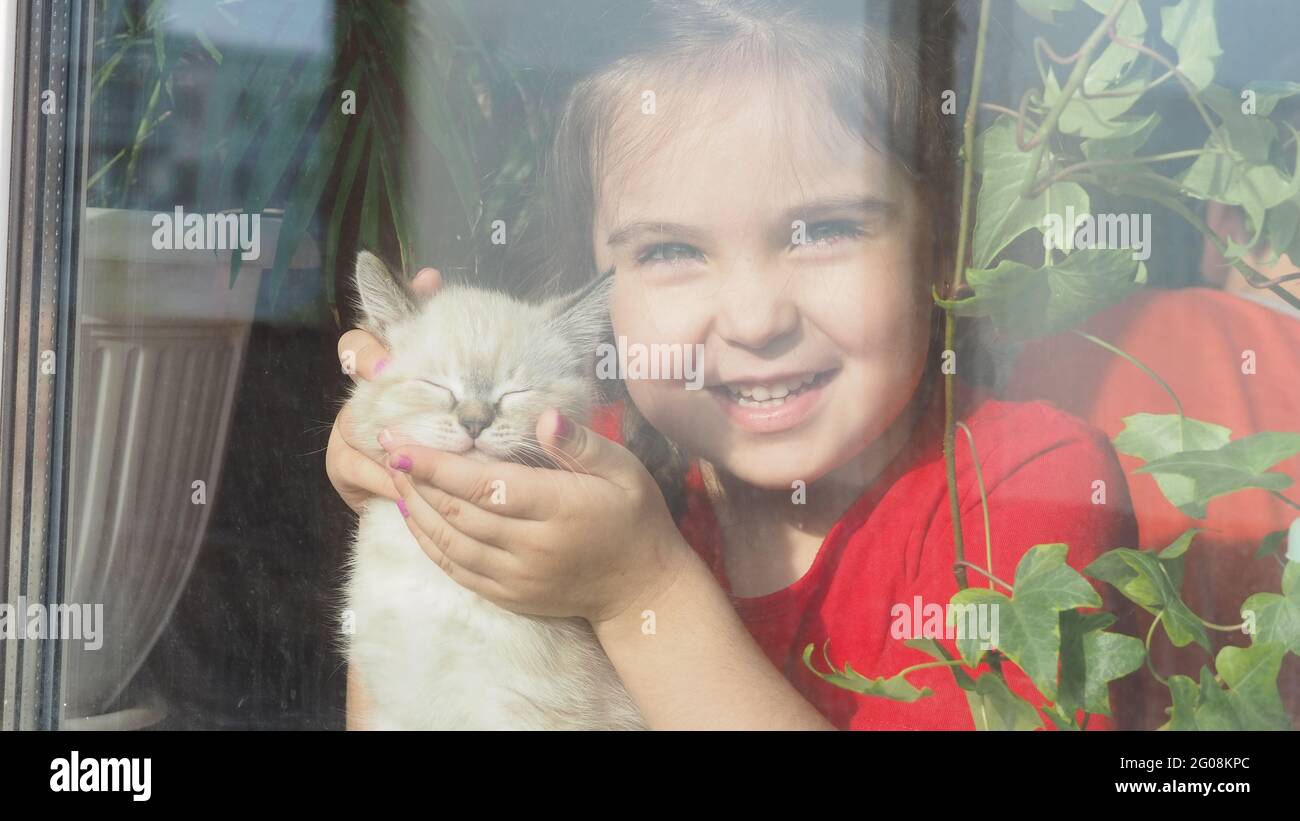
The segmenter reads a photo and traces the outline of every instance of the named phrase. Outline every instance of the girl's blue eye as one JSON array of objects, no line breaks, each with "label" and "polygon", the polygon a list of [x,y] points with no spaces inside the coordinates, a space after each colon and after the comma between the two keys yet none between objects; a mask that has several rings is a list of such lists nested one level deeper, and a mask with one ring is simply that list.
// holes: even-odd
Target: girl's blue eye
[{"label": "girl's blue eye", "polygon": [[866,232],[863,226],[859,223],[841,220],[816,223],[808,227],[806,232],[807,244],[830,245],[845,239],[855,239],[863,237]]},{"label": "girl's blue eye", "polygon": [[689,245],[682,243],[668,242],[670,243],[657,243],[646,248],[638,255],[637,259],[639,264],[658,263],[666,263],[671,264],[694,259],[699,259],[701,255],[698,250]]}]

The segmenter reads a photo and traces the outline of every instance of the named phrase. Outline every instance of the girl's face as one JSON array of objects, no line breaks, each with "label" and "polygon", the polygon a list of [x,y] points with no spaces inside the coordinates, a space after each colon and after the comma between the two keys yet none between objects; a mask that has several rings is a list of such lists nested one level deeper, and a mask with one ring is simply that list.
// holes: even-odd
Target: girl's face
[{"label": "girl's face", "polygon": [[919,271],[916,253],[920,216],[915,195],[883,155],[847,133],[829,138],[806,126],[811,116],[830,118],[829,112],[789,118],[761,93],[676,130],[644,158],[603,179],[595,216],[595,250],[600,269],[618,268],[611,306],[613,327],[632,353],[651,344],[679,346],[683,362],[702,350],[702,389],[691,389],[690,373],[675,379],[628,379],[630,397],[652,426],[690,452],[755,487],[789,489],[797,479],[811,484],[891,441],[921,378],[928,346],[929,272]]}]

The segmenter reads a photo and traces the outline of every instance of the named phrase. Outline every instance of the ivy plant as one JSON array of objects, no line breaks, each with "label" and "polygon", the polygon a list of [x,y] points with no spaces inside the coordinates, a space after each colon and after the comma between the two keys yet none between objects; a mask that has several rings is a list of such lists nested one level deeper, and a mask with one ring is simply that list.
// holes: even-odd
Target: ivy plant
[{"label": "ivy plant", "polygon": [[[1171,210],[1208,237],[1247,282],[1300,309],[1300,302],[1280,285],[1298,274],[1271,281],[1247,262],[1247,251],[1262,244],[1300,260],[1300,140],[1292,126],[1270,118],[1280,101],[1300,94],[1299,83],[1258,83],[1239,89],[1215,85],[1216,62],[1221,53],[1213,0],[1180,0],[1149,19],[1138,0],[1017,0],[1020,10],[1051,25],[1064,13],[1093,17],[1075,52],[1061,56],[1041,37],[1033,41],[1038,80],[1015,106],[980,102],[991,0],[982,0],[964,139],[959,245],[952,277],[935,299],[947,314],[945,347],[952,351],[957,317],[981,317],[1010,339],[1031,339],[1064,332],[1144,286],[1146,267],[1129,250],[1046,246],[1041,266],[1010,258],[1008,249],[1027,232],[1043,229],[1050,214],[1088,212],[1092,192],[1137,198]],[[947,372],[944,446],[954,529],[954,564],[959,589],[949,606],[996,605],[1002,625],[995,648],[959,637],[955,657],[931,638],[907,643],[935,659],[877,679],[832,666],[823,647],[826,670],[814,662],[812,644],[805,649],[804,663],[827,682],[865,696],[911,702],[933,695],[906,678],[918,669],[946,666],[967,697],[974,725],[979,730],[1084,729],[1091,714],[1110,715],[1108,684],[1145,668],[1170,691],[1165,730],[1291,729],[1276,683],[1285,654],[1300,652],[1300,537],[1275,532],[1262,542],[1255,559],[1283,564],[1281,590],[1255,592],[1241,604],[1242,624],[1216,626],[1199,617],[1181,598],[1189,548],[1203,529],[1193,527],[1160,551],[1118,545],[1079,572],[1067,565],[1067,544],[1038,544],[1023,556],[1005,592],[968,586],[968,568],[996,581],[998,569],[966,560],[955,483],[956,422],[953,375]],[[1144,462],[1137,472],[1151,474],[1168,502],[1195,520],[1205,518],[1207,501],[1250,489],[1267,491],[1300,512],[1300,504],[1285,494],[1293,479],[1274,467],[1300,452],[1300,433],[1272,431],[1241,437],[1213,421],[1188,418],[1172,389],[1151,369],[1105,340],[1074,331],[1142,369],[1173,397],[1178,413],[1130,415],[1114,442],[1116,449]],[[1192,102],[1209,135],[1203,144],[1161,153],[1143,151],[1160,118],[1143,97],[1177,88]],[[1115,621],[1088,578],[1111,587],[1154,617],[1145,639],[1108,631]],[[1198,678],[1160,675],[1150,660],[1150,647],[1159,636],[1180,648],[1195,644],[1208,656]],[[1198,199],[1242,208],[1252,237],[1245,245],[1215,234],[1190,205]],[[1045,700],[1041,710],[1008,688],[1004,669],[1012,664],[1023,670]],[[1210,630],[1248,632],[1250,646],[1224,648],[1211,658]],[[979,111],[993,111],[994,121],[978,134]]]}]

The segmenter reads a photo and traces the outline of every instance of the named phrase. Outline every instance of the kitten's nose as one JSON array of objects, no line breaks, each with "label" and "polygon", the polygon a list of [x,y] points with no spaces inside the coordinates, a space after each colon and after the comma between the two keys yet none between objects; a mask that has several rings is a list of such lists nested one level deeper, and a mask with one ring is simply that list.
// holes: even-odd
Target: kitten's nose
[{"label": "kitten's nose", "polygon": [[490,404],[475,400],[468,400],[460,403],[457,409],[458,420],[472,439],[477,439],[481,432],[492,424],[495,414],[493,408]]}]

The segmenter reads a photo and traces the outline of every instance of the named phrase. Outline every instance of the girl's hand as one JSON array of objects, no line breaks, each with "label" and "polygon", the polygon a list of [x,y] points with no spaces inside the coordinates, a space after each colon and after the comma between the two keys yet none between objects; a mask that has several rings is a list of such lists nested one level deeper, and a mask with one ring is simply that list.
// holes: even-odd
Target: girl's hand
[{"label": "girl's hand", "polygon": [[[331,431],[326,453],[327,474],[336,491],[354,511],[359,512],[366,502],[375,496],[382,496],[395,500],[400,498],[386,468],[361,452],[352,439],[349,408],[345,405],[338,415]],[[339,360],[345,372],[357,378],[368,380],[380,372],[387,363],[389,353],[378,339],[362,329],[353,329],[343,334],[338,343]],[[412,291],[420,295],[431,295],[441,287],[441,275],[436,268],[423,268],[411,282]]]},{"label": "girl's hand", "polygon": [[623,614],[633,614],[672,585],[693,554],[681,536],[652,477],[629,451],[552,410],[538,420],[537,439],[558,463],[571,470],[546,469],[505,462],[481,462],[459,455],[416,446],[391,447],[388,460],[408,527],[426,553],[456,582],[508,610],[531,615],[585,618],[597,627]]}]

